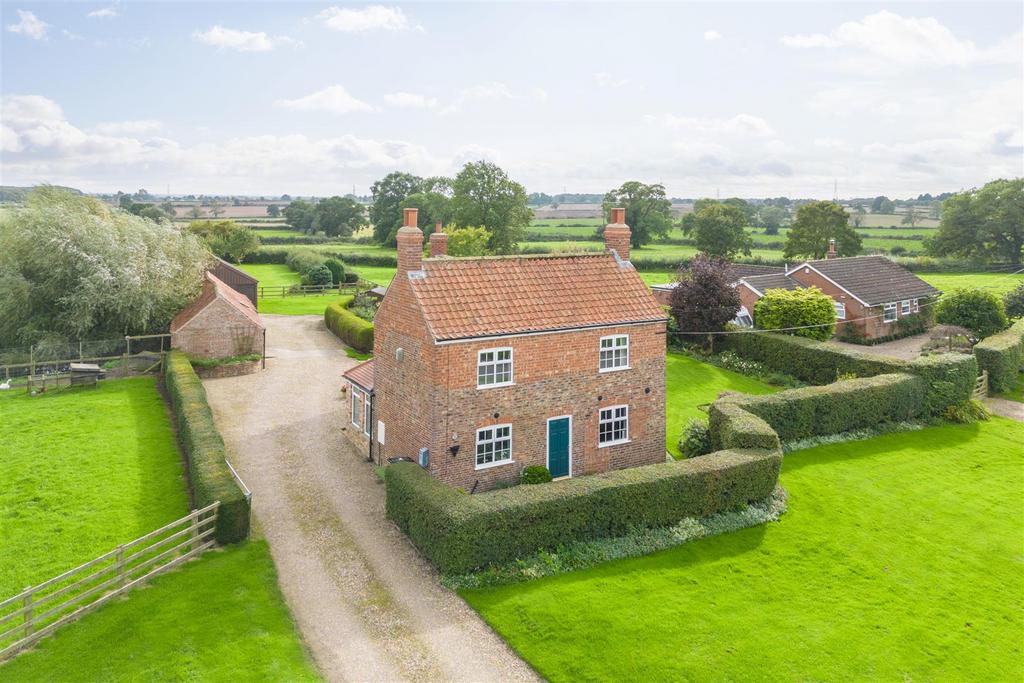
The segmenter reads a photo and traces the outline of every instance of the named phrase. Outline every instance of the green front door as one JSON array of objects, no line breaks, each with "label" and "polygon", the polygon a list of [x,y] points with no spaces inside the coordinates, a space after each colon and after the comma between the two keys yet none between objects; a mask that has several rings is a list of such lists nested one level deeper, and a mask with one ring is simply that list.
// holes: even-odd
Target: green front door
[{"label": "green front door", "polygon": [[547,438],[548,452],[548,468],[553,478],[569,476],[570,468],[571,417],[560,417],[547,420],[548,434]]}]

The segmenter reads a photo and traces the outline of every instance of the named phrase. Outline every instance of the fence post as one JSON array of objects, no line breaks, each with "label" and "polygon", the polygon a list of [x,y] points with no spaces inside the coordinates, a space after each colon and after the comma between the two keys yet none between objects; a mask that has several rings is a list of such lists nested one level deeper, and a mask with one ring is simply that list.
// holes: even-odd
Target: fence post
[{"label": "fence post", "polygon": [[127,581],[126,567],[124,561],[124,545],[119,545],[116,551],[116,560],[117,574],[120,586],[124,586]]},{"label": "fence post", "polygon": [[34,347],[34,343],[30,347],[30,375],[35,375],[35,370]]},{"label": "fence post", "polygon": [[199,548],[199,527],[200,515],[197,513],[191,521],[191,534],[192,538],[191,551],[194,552]]},{"label": "fence post", "polygon": [[31,636],[34,630],[34,620],[32,607],[33,601],[33,592],[30,587],[26,587],[26,591],[28,591],[23,599],[24,615],[24,625],[25,637]]}]

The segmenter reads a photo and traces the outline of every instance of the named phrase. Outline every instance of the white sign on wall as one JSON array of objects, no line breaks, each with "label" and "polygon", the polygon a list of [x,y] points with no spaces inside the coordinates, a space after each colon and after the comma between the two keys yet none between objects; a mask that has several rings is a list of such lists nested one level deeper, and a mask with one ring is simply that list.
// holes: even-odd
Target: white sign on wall
[{"label": "white sign on wall", "polygon": [[377,440],[380,445],[385,445],[385,426],[383,421],[378,420],[377,427]]}]

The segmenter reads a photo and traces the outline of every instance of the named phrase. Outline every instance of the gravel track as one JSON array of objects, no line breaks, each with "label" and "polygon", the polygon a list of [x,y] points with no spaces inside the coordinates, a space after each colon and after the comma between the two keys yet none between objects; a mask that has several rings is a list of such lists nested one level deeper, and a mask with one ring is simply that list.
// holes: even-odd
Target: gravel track
[{"label": "gravel track", "polygon": [[267,370],[252,375],[204,381],[210,402],[233,464],[253,492],[254,532],[268,538],[283,594],[321,673],[330,681],[498,681],[537,680],[536,674],[455,594],[439,585],[436,574],[384,515],[384,489],[364,457],[343,438],[342,430],[347,423],[346,405],[340,392],[341,373],[356,362],[345,355],[344,346],[325,329],[319,316],[266,316],[268,351]]}]

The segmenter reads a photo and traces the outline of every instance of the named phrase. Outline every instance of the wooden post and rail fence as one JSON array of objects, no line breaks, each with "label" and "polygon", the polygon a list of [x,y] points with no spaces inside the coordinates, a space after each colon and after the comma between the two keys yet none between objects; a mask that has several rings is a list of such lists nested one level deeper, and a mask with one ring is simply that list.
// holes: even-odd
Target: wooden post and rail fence
[{"label": "wooden post and rail fence", "polygon": [[219,502],[215,502],[66,572],[0,601],[0,662],[14,655],[68,623],[72,622],[92,610],[128,592],[158,574],[179,565],[213,547]]},{"label": "wooden post and rail fence", "polygon": [[359,282],[334,285],[267,285],[258,287],[258,299],[298,295],[305,296],[312,296],[330,294],[357,294],[368,287],[361,287]]}]

